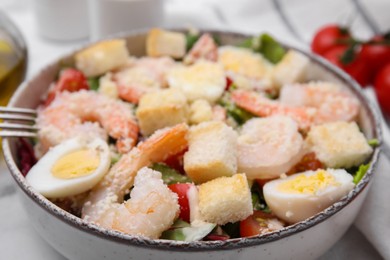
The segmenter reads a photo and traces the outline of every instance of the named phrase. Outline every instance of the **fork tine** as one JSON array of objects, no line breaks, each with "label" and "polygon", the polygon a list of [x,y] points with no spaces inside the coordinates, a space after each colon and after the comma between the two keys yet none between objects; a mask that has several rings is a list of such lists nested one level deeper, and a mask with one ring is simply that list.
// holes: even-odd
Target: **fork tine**
[{"label": "fork tine", "polygon": [[2,130],[4,131],[0,131],[0,137],[28,137],[32,138],[37,136],[37,134],[32,132],[16,131],[12,131]]},{"label": "fork tine", "polygon": [[0,137],[36,137],[38,133],[34,133],[39,129],[37,127],[32,125],[27,125],[35,122],[37,113],[35,110],[26,108],[0,107],[0,119],[4,119],[8,121],[19,121],[18,123],[0,122]]},{"label": "fork tine", "polygon": [[37,119],[33,116],[22,115],[16,114],[0,114],[0,119],[3,119],[15,121],[22,121],[35,122],[35,119]]},{"label": "fork tine", "polygon": [[20,114],[35,115],[37,114],[36,110],[32,109],[24,108],[4,107],[0,106],[0,113],[9,113],[11,114],[16,113]]},{"label": "fork tine", "polygon": [[35,126],[25,125],[18,124],[6,123],[0,123],[0,129],[9,130],[22,130],[33,131],[37,131],[39,128]]}]

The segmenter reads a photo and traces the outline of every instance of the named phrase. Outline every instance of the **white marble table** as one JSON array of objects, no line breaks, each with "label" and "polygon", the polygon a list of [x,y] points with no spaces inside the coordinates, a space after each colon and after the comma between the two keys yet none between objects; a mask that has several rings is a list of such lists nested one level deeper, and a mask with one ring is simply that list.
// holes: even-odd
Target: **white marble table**
[{"label": "white marble table", "polygon": [[[181,26],[190,24],[203,27],[209,26],[218,27],[224,27],[251,32],[270,31],[289,42],[303,45],[293,38],[291,32],[280,24],[280,17],[269,11],[270,6],[269,1],[265,1],[255,14],[253,10],[245,10],[245,6],[236,7],[227,5],[221,10],[217,0],[209,1],[203,5],[187,4],[178,0],[169,0],[167,25]],[[38,236],[29,223],[29,214],[22,209],[16,193],[16,186],[9,174],[2,159],[0,159],[0,259],[64,259]],[[38,37],[33,17],[29,5],[29,0],[17,0],[18,3],[7,6],[6,12],[19,27],[24,35],[29,49],[29,65],[28,78],[48,62],[78,46],[87,40],[72,42],[51,42]],[[320,259],[378,259],[382,258],[370,243],[354,225],[348,231],[344,237]],[[317,21],[317,24],[303,25],[298,23],[302,37],[307,40],[314,29],[324,21]],[[364,36],[368,34],[368,29],[362,25],[359,33]],[[236,16],[240,8],[242,12],[248,13],[248,16]],[[323,8],[323,12],[331,12],[331,8]],[[203,13],[202,19],[197,19],[197,15],[201,12]],[[382,169],[388,169],[388,162],[382,162],[387,163]],[[295,11],[299,13],[303,11],[296,7]],[[337,1],[327,1],[332,5]],[[300,3],[304,1],[294,0]]]}]

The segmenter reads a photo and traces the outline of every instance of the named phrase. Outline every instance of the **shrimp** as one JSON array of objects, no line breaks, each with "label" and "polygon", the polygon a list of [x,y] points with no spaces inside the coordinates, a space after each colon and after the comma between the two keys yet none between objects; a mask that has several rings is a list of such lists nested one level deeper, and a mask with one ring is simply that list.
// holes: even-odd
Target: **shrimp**
[{"label": "shrimp", "polygon": [[148,57],[137,60],[130,65],[115,73],[114,78],[117,84],[119,97],[129,102],[137,104],[141,96],[146,93],[154,90],[162,88],[167,86],[166,75],[167,73],[175,64],[174,60],[168,57],[152,58]]},{"label": "shrimp", "polygon": [[238,172],[243,172],[247,174],[248,179],[267,179],[278,178],[281,174],[285,173],[292,167],[299,162],[303,155],[303,139],[301,135],[298,131],[297,123],[289,117],[285,116],[272,116],[265,118],[255,118],[251,119],[244,124],[238,138]]},{"label": "shrimp", "polygon": [[64,140],[77,136],[92,137],[99,137],[103,139],[107,139],[107,134],[118,140],[116,144],[119,151],[123,153],[129,151],[133,146],[137,140],[139,130],[131,106],[121,101],[116,100],[92,91],[81,90],[77,92],[63,92],[47,107],[39,111],[37,119],[37,125],[40,129],[37,136],[40,140],[42,153],[46,152],[49,148],[60,143]]},{"label": "shrimp", "polygon": [[282,88],[280,95],[280,102],[270,100],[256,93],[247,91],[239,90],[233,92],[232,97],[233,101],[239,106],[258,116],[268,116],[276,114],[288,115],[298,122],[300,128],[305,130],[312,125],[338,121],[353,121],[358,115],[360,107],[359,101],[348,93],[342,90],[339,86],[332,83],[324,82],[311,82],[304,84],[297,84],[287,85]]},{"label": "shrimp", "polygon": [[[174,204],[174,200],[160,183],[159,178],[156,174],[139,174],[146,171],[142,170],[137,174],[140,169],[149,165],[154,162],[161,162],[174,155],[184,151],[188,145],[186,137],[189,127],[185,124],[180,124],[173,127],[156,131],[153,135],[128,153],[122,156],[120,160],[115,164],[101,182],[96,185],[90,193],[82,210],[82,218],[104,227],[117,230],[131,234],[139,234],[154,238],[158,238],[161,230],[169,228],[173,221],[172,216],[176,216],[178,208]],[[123,197],[133,185],[134,179],[136,179],[134,188],[131,193],[131,199],[123,203]],[[161,229],[156,230],[158,225],[161,225]],[[151,180],[151,184],[147,183]]]},{"label": "shrimp", "polygon": [[185,56],[184,61],[185,64],[191,64],[195,63],[198,59],[203,59],[211,61],[216,62],[218,58],[218,47],[210,34],[206,33],[201,36],[196,42],[187,55]]},{"label": "shrimp", "polygon": [[121,204],[113,211],[112,211],[115,216],[112,223],[112,229],[120,231],[128,234],[139,235],[156,239],[160,237],[161,233],[171,227],[179,212],[178,196],[167,187],[162,181],[160,172],[144,167],[137,174],[135,178],[134,187],[129,195],[132,198]]},{"label": "shrimp", "polygon": [[267,98],[261,94],[252,91],[240,90],[236,90],[232,92],[231,97],[235,104],[240,107],[248,111],[257,116],[266,117],[274,115],[283,115],[288,116],[295,120],[298,124],[300,129],[306,130],[313,124],[315,115],[317,114],[317,109],[308,107],[298,107],[288,106],[276,101]]},{"label": "shrimp", "polygon": [[312,82],[305,84],[297,84],[287,85],[282,88],[280,96],[280,103],[292,106],[301,106],[317,108],[318,111],[314,121],[315,124],[319,124],[337,121],[353,121],[358,114],[360,106],[358,100],[345,91],[344,91],[336,84],[325,82]]}]

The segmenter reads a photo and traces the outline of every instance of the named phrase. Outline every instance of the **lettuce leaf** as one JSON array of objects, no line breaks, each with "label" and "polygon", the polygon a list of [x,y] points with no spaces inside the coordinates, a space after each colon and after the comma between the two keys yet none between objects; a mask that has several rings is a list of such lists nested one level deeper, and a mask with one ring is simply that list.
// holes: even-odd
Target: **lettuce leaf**
[{"label": "lettuce leaf", "polygon": [[237,46],[251,49],[256,52],[261,53],[266,59],[275,64],[279,62],[284,56],[286,52],[286,51],[273,37],[268,34],[259,35],[261,36],[246,39],[241,43]]},{"label": "lettuce leaf", "polygon": [[162,176],[163,182],[167,185],[178,183],[185,183],[192,182],[192,181],[188,176],[181,174],[174,169],[162,163],[154,163],[151,168],[154,170],[161,172]]},{"label": "lettuce leaf", "polygon": [[370,163],[366,164],[364,164],[360,165],[357,171],[354,176],[353,181],[356,184],[358,184],[362,178],[363,178],[370,166]]}]

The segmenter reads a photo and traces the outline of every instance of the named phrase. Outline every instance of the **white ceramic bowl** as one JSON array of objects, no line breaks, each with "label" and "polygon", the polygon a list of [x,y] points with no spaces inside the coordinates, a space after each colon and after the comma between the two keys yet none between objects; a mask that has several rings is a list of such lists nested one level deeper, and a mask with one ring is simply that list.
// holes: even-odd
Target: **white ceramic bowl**
[{"label": "white ceramic bowl", "polygon": [[[316,215],[304,221],[265,235],[248,238],[231,239],[226,241],[184,242],[161,240],[153,240],[104,229],[80,219],[61,209],[33,190],[25,180],[18,168],[18,160],[16,156],[15,139],[3,139],[3,148],[6,162],[15,181],[19,186],[19,191],[23,205],[28,213],[31,223],[42,237],[59,252],[70,259],[208,259],[314,259],[321,255],[339,240],[354,220],[367,194],[377,163],[380,149],[376,147],[372,156],[370,168],[361,182],[345,197],[338,202]],[[363,105],[358,119],[362,130],[368,138],[377,138],[381,143],[380,123],[375,110],[362,93],[358,84],[347,75],[324,60],[314,55],[302,52],[309,57],[312,63],[310,67],[310,79],[324,79],[337,82],[346,88],[358,98]],[[40,96],[46,91],[49,85],[54,79],[59,69],[59,60],[45,68],[37,75],[18,89],[8,106],[33,108],[38,105]],[[130,53],[140,55],[145,54],[145,32],[119,36],[127,40]],[[210,32],[220,38],[222,44],[235,44],[250,36],[237,33],[214,31]],[[62,62],[67,62],[71,61],[72,54],[65,57]]]}]

